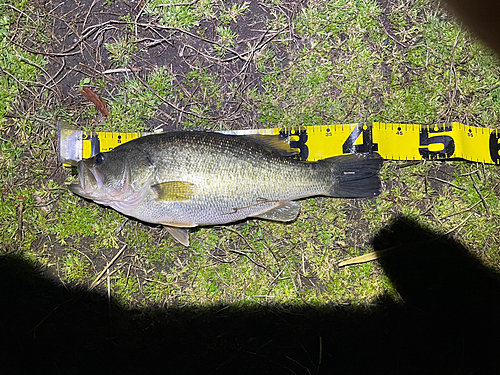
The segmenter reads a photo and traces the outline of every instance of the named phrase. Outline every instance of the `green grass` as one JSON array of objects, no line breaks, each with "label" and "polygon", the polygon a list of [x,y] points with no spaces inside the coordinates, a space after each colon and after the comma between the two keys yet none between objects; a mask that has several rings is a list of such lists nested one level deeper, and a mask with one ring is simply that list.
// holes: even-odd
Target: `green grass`
[{"label": "green grass", "polygon": [[[11,29],[18,13],[25,11],[29,13],[36,12],[23,1],[13,2],[9,6],[5,4],[0,5],[0,127],[5,121],[5,116],[13,110],[14,101],[23,93],[32,92],[30,88],[36,85],[36,78],[40,71],[40,67],[45,66],[47,62],[39,55],[37,56],[24,50],[17,45],[8,42],[11,35]],[[47,37],[44,32],[43,27],[39,22],[34,22],[25,12],[26,18],[21,17],[20,21],[23,25],[23,33],[17,36],[20,39],[29,35],[31,37],[35,35],[36,40],[41,44],[45,41]]]},{"label": "green grass", "polygon": [[106,49],[109,53],[111,61],[118,67],[126,67],[131,62],[136,48],[134,39],[127,36],[123,38],[115,41],[111,43],[106,43],[105,46]]},{"label": "green grass", "polygon": [[[17,40],[33,35],[38,46],[50,42],[50,17],[23,2],[0,8],[0,177],[3,182],[0,203],[0,234],[1,252],[20,252],[61,282],[88,286],[125,244],[126,251],[109,269],[110,292],[126,306],[179,306],[199,304],[265,305],[271,303],[303,305],[344,304],[369,307],[385,295],[399,301],[398,293],[377,262],[339,268],[338,262],[371,251],[370,239],[396,216],[405,215],[437,231],[450,233],[484,263],[498,270],[498,235],[500,204],[497,194],[500,177],[496,167],[462,162],[426,162],[405,167],[404,162],[387,161],[381,174],[385,189],[380,197],[370,200],[315,198],[301,201],[302,211],[295,222],[284,224],[257,219],[223,226],[192,229],[190,249],[175,243],[162,228],[128,220],[114,211],[76,197],[65,188],[76,172],[57,166],[54,145],[55,131],[46,123],[62,117],[86,130],[147,131],[162,125],[168,129],[230,129],[379,121],[431,123],[451,121],[498,128],[500,95],[498,59],[432,3],[418,0],[411,4],[390,1],[384,7],[375,1],[319,1],[300,7],[290,20],[279,9],[280,1],[262,1],[259,8],[243,1],[229,4],[200,1],[187,5],[157,6],[168,1],[149,1],[143,12],[153,20],[159,34],[143,35],[132,14],[118,15],[123,32],[105,40],[99,51],[110,60],[106,69],[126,68],[116,75],[71,72],[73,100],[70,104],[48,87],[45,73],[53,59],[28,52],[11,40],[14,30]],[[110,116],[104,120],[76,91],[81,84],[93,89],[107,101]],[[164,49],[157,49],[145,58],[150,40],[161,36]],[[150,56],[160,56],[160,51],[169,58],[149,61]],[[107,291],[107,276],[97,289]],[[23,112],[17,104],[24,100],[28,104]],[[125,71],[138,66],[136,74]]]}]

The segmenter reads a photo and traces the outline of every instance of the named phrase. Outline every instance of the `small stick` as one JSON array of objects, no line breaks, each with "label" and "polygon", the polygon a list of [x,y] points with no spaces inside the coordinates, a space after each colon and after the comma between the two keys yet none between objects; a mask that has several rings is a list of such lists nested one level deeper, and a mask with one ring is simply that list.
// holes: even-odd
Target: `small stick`
[{"label": "small stick", "polygon": [[92,4],[91,4],[87,13],[85,17],[84,22],[82,27],[82,31],[85,31],[85,26],[86,28],[87,21],[91,12],[93,8],[97,2],[97,0],[93,0]]},{"label": "small stick", "polygon": [[462,187],[445,180],[437,177],[429,176],[427,178],[431,179],[444,183],[461,190],[466,190],[466,189]]},{"label": "small stick", "polygon": [[341,262],[337,265],[340,267],[368,262],[374,260],[378,259],[384,256],[392,250],[395,248],[389,248],[387,249],[386,249],[375,251],[356,257]]},{"label": "small stick", "polygon": [[263,265],[258,263],[254,260],[247,254],[246,254],[243,252],[236,250],[229,250],[229,252],[230,252],[245,256],[246,257],[254,264],[257,266],[267,270],[267,268]]},{"label": "small stick", "polygon": [[128,218],[125,218],[123,222],[120,225],[115,231],[115,234],[119,234],[125,225],[129,220]]},{"label": "small stick", "polygon": [[110,282],[110,276],[109,267],[106,271],[107,277],[107,288],[108,306],[108,312],[111,317],[111,299]]},{"label": "small stick", "polygon": [[163,4],[157,4],[156,7],[161,7],[178,6],[189,6],[193,5],[199,1],[200,0],[194,0],[194,1],[187,3],[181,3]]},{"label": "small stick", "polygon": [[18,206],[17,214],[18,218],[18,226],[17,233],[18,241],[21,242],[23,237],[22,231],[23,225],[23,204],[21,201]]},{"label": "small stick", "polygon": [[35,22],[30,16],[25,13],[14,6],[10,4],[6,3],[1,3],[0,6],[4,6],[9,7],[13,9],[26,17],[34,24]]},{"label": "small stick", "polygon": [[113,264],[124,251],[126,249],[127,245],[126,243],[122,248],[113,258],[107,265],[99,274],[94,281],[90,286],[88,291],[90,291],[97,285],[98,285],[102,277]]},{"label": "small stick", "polygon": [[473,175],[470,175],[474,187],[476,191],[480,197],[483,204],[485,208],[486,212],[488,216],[491,216],[489,208],[489,206],[486,201],[480,190],[475,181],[473,177]]},{"label": "small stick", "polygon": [[[103,74],[122,73],[130,72],[131,69],[127,68],[118,68],[116,69],[109,69],[102,72],[100,73]],[[138,68],[132,68],[136,71],[140,71],[142,69]]]},{"label": "small stick", "polygon": [[[379,259],[385,256],[389,253],[398,248],[405,246],[404,245],[397,246],[381,250],[371,252],[358,257],[355,257],[341,262],[337,265],[341,267],[348,265],[358,264],[368,262],[374,260]],[[464,226],[467,221],[473,214],[471,213],[459,224],[450,230],[439,236],[429,241],[424,241],[430,243],[438,240],[450,234],[456,230]],[[415,243],[418,244],[419,242]]]},{"label": "small stick", "polygon": [[[482,201],[481,199],[475,203],[465,210],[450,214],[444,217],[440,218],[440,220],[443,220],[452,216],[454,216],[471,210],[479,204],[483,202]],[[497,183],[491,190],[484,198],[485,199],[489,197],[490,195],[496,188],[500,183]]]}]

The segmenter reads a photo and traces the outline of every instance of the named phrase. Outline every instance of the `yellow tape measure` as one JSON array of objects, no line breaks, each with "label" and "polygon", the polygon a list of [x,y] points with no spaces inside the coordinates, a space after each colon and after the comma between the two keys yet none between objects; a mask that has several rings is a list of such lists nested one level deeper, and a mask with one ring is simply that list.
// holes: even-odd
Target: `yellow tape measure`
[{"label": "yellow tape measure", "polygon": [[[384,159],[401,160],[437,160],[459,158],[475,162],[494,164],[500,164],[500,134],[499,130],[471,126],[458,123],[452,123],[435,125],[399,124],[374,122],[373,123],[336,124],[321,126],[312,126],[285,128],[257,129],[222,132],[229,134],[243,135],[247,134],[280,135],[289,142],[291,148],[300,150],[299,156],[302,161],[314,161],[342,154],[377,151]],[[71,128],[60,120],[59,125],[58,152],[59,161],[67,165],[75,165],[77,161],[95,155],[100,152],[110,151],[121,144],[152,133],[85,132]]]}]

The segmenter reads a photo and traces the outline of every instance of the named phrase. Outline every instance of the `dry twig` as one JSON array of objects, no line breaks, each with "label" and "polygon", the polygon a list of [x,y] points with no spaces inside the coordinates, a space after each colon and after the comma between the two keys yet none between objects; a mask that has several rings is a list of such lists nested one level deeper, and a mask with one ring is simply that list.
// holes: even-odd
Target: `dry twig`
[{"label": "dry twig", "polygon": [[101,280],[102,277],[114,263],[122,254],[125,250],[127,246],[127,244],[125,244],[118,252],[113,258],[99,274],[89,288],[88,291],[91,291],[94,287],[98,285]]}]

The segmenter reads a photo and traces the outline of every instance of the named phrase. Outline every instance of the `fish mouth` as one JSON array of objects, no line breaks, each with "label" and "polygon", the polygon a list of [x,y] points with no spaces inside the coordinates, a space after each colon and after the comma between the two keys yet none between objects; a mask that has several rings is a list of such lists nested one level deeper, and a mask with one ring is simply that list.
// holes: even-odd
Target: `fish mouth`
[{"label": "fish mouth", "polygon": [[85,161],[82,160],[77,163],[77,169],[79,177],[79,182],[74,182],[71,184],[69,186],[70,191],[81,196],[89,198],[95,198],[98,192],[102,188],[104,181],[104,177],[102,173],[94,167],[85,165]]}]

